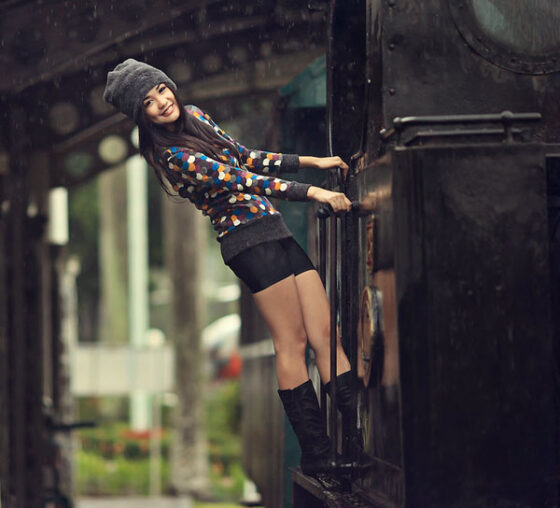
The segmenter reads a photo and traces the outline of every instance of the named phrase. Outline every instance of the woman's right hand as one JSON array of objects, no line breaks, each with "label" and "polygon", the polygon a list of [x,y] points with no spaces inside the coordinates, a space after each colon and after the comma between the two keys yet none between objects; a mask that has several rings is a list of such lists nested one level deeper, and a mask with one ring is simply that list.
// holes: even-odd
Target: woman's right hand
[{"label": "woman's right hand", "polygon": [[352,205],[350,200],[342,193],[328,190],[314,186],[308,188],[307,197],[318,202],[329,204],[335,213],[343,211],[350,211]]}]

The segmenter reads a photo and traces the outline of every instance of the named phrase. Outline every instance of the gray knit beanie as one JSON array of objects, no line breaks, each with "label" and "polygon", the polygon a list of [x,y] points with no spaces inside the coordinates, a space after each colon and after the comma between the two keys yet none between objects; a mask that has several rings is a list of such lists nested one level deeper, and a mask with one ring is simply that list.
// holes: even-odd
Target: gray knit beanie
[{"label": "gray knit beanie", "polygon": [[104,100],[114,106],[120,111],[135,121],[137,121],[144,97],[149,90],[160,83],[164,83],[176,92],[177,85],[163,72],[148,64],[130,58],[119,64],[113,70],[108,73],[106,87],[104,93]]}]

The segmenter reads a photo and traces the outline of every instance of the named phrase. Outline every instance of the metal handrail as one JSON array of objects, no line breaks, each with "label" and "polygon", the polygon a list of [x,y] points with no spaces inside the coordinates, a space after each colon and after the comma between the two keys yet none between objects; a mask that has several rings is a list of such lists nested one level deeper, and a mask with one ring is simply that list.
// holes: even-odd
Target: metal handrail
[{"label": "metal handrail", "polygon": [[396,135],[399,143],[400,138],[405,129],[412,126],[447,125],[472,124],[488,124],[501,123],[508,140],[512,140],[512,126],[514,123],[527,122],[534,122],[542,120],[542,116],[539,112],[519,113],[514,113],[510,111],[504,111],[498,114],[476,114],[454,115],[411,116],[394,118],[392,128],[381,130],[380,135],[386,141]]}]

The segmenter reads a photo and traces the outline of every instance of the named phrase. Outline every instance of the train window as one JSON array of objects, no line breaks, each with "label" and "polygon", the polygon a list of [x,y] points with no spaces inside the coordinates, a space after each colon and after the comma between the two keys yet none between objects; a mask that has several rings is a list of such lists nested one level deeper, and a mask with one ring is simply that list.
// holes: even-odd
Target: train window
[{"label": "train window", "polygon": [[449,0],[449,5],[456,25],[467,42],[476,52],[495,64],[513,71],[531,74],[542,74],[560,70],[560,2],[556,0],[494,0]]},{"label": "train window", "polygon": [[473,0],[472,3],[475,16],[483,30],[500,42],[519,51],[537,55],[556,50],[560,47],[560,30],[557,23],[560,18],[560,3],[556,0],[543,0],[536,2],[529,0],[522,2],[513,2],[509,0]]}]

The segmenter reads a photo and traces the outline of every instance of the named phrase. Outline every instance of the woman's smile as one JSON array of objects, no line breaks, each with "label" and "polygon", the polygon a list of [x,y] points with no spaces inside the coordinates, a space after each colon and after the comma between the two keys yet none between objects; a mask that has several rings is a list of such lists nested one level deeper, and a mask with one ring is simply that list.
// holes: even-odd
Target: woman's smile
[{"label": "woman's smile", "polygon": [[157,124],[172,124],[179,118],[180,114],[179,106],[177,102],[174,93],[166,84],[162,83],[148,91],[143,101],[143,106],[147,117],[153,122]]},{"label": "woman's smile", "polygon": [[163,111],[162,116],[167,117],[173,112],[174,105],[172,104],[171,104]]}]

